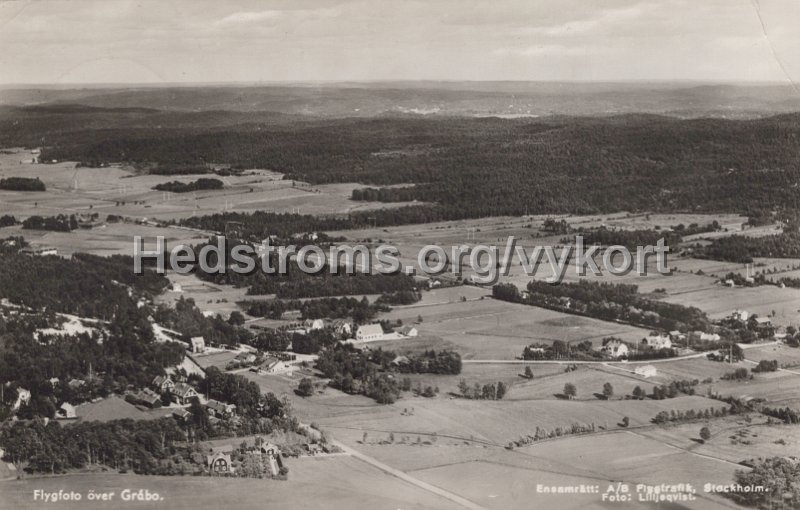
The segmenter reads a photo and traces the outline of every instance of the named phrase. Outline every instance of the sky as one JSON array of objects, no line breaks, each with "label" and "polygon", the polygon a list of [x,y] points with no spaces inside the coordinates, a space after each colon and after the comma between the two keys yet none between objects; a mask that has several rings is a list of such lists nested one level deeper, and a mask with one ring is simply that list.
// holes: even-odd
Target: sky
[{"label": "sky", "polygon": [[800,82],[800,0],[269,0],[97,0],[0,0],[0,84],[271,82],[417,80],[488,80],[577,81],[682,80],[733,82],[747,81]]}]

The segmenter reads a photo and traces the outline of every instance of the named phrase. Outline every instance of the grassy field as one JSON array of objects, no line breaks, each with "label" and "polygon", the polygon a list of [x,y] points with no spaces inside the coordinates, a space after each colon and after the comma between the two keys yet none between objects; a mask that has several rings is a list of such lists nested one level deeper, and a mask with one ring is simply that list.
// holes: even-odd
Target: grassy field
[{"label": "grassy field", "polygon": [[784,344],[770,345],[745,350],[745,359],[752,360],[757,362],[763,360],[778,360],[780,366],[787,368],[791,368],[800,367],[800,348],[796,348],[790,347]]},{"label": "grassy field", "polygon": [[405,323],[415,322],[420,315],[423,320],[417,327],[421,335],[434,336],[456,346],[464,359],[513,359],[521,354],[524,347],[533,343],[542,342],[549,343],[556,340],[575,342],[590,340],[597,345],[607,336],[616,336],[629,341],[639,341],[650,333],[646,329],[551,311],[546,309],[485,298],[471,301],[457,301],[418,307],[397,308],[380,316],[392,320],[400,319]]},{"label": "grassy field", "polygon": [[659,411],[698,409],[721,406],[722,404],[705,398],[684,396],[673,399],[657,401],[650,400],[636,401],[630,400],[588,401],[580,402],[560,400],[480,401],[440,398],[435,399],[413,398],[401,399],[396,404],[371,409],[363,408],[358,412],[329,417],[318,417],[317,421],[324,429],[328,429],[339,439],[354,444],[361,439],[364,431],[385,435],[391,432],[402,435],[437,435],[441,438],[447,436],[455,441],[472,440],[498,445],[504,445],[525,435],[534,434],[538,426],[549,431],[557,427],[568,427],[574,423],[589,425],[593,422],[598,430],[602,428],[616,428],[623,417],[628,416],[632,425],[647,425]]},{"label": "grassy field", "polygon": [[[61,510],[92,508],[115,509],[124,506],[128,508],[166,508],[175,509],[218,508],[320,508],[320,502],[325,502],[323,507],[338,510],[349,510],[355,508],[392,508],[442,509],[461,508],[447,500],[391,476],[359,460],[346,456],[290,459],[287,463],[290,469],[289,481],[279,481],[252,479],[194,477],[168,477],[100,474],[65,476],[50,478],[33,478],[20,481],[0,482],[0,510],[42,508],[42,502],[33,502],[33,490],[38,489],[47,491],[72,490],[84,493],[83,502],[48,503],[47,507]],[[119,493],[126,488],[143,489],[159,493],[165,500],[149,503],[119,503]],[[90,489],[117,492],[116,499],[112,503],[87,502],[86,495]]]}]

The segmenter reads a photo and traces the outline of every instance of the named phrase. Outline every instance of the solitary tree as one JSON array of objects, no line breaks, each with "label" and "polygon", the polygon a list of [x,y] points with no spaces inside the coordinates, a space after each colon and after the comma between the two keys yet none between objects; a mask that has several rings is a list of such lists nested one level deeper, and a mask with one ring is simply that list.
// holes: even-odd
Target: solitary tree
[{"label": "solitary tree", "polygon": [[623,416],[622,423],[623,427],[628,427],[629,425],[629,417],[625,416],[624,418]]},{"label": "solitary tree", "polygon": [[303,397],[307,397],[313,395],[314,388],[312,381],[308,378],[302,378],[298,386],[298,390],[297,391],[299,395]]},{"label": "solitary tree", "polygon": [[525,368],[524,375],[526,378],[531,379],[533,378],[533,373],[530,366],[526,366]]},{"label": "solitary tree", "polygon": [[711,433],[708,427],[702,427],[700,431],[700,436],[703,441],[708,441],[711,437]]},{"label": "solitary tree", "polygon": [[606,382],[603,386],[602,394],[607,398],[609,398],[614,395],[613,394],[613,389],[612,385],[608,382]]},{"label": "solitary tree", "polygon": [[644,390],[639,386],[636,386],[634,389],[632,394],[635,399],[637,399],[641,400],[645,398],[646,394]]},{"label": "solitary tree", "polygon": [[569,400],[573,399],[576,395],[577,391],[575,385],[571,383],[567,383],[564,385],[564,389],[563,391],[564,395],[568,397]]}]

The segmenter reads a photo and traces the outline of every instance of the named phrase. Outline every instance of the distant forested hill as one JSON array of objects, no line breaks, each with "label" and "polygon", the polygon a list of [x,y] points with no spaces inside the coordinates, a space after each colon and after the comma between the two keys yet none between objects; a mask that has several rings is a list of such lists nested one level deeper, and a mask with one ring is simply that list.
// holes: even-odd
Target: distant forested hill
[{"label": "distant forested hill", "polygon": [[[776,208],[797,209],[800,203],[800,113],[750,120],[699,119],[685,120],[649,115],[583,118],[551,117],[540,119],[456,118],[409,116],[304,121],[266,114],[221,112],[159,112],[136,109],[91,109],[42,107],[9,110],[0,122],[0,145],[37,145],[44,138],[43,159],[76,160],[91,165],[119,161],[164,168],[219,162],[242,168],[260,167],[284,172],[288,178],[316,183],[361,182],[374,188],[356,192],[352,198],[386,201],[420,200],[436,206],[414,206],[377,213],[378,225],[527,213],[598,213],[624,210],[749,212]],[[395,189],[379,189],[383,185],[408,184]]]}]

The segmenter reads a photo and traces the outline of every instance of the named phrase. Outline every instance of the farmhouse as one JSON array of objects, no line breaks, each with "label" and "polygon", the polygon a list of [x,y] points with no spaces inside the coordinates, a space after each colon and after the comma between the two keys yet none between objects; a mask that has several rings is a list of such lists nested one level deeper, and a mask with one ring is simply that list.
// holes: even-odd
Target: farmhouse
[{"label": "farmhouse", "polygon": [[338,335],[352,335],[352,327],[350,322],[341,319],[337,319],[332,322],[331,326],[334,332]]},{"label": "farmhouse", "polygon": [[315,330],[319,330],[324,328],[324,321],[321,319],[316,319],[312,320],[308,319],[303,322],[304,329],[308,332]]},{"label": "farmhouse", "polygon": [[212,473],[222,474],[233,473],[234,470],[231,464],[231,456],[228,454],[219,452],[213,454],[207,455],[207,462],[209,469]]},{"label": "farmhouse", "polygon": [[257,358],[256,354],[245,352],[239,354],[234,358],[237,362],[244,363],[253,363]]},{"label": "farmhouse", "polygon": [[601,348],[601,352],[611,357],[616,358],[620,358],[625,356],[629,353],[629,349],[627,345],[620,340],[615,339],[609,341]]},{"label": "farmhouse", "polygon": [[657,369],[652,365],[644,365],[646,366],[637,367],[634,371],[635,374],[646,378],[653,377],[657,375]]},{"label": "farmhouse", "polygon": [[674,330],[668,333],[670,338],[673,342],[678,341],[685,341],[686,339],[686,335],[677,330]]},{"label": "farmhouse", "polygon": [[737,309],[731,314],[730,318],[741,322],[746,322],[750,317],[750,316],[749,312],[743,310],[739,310]]},{"label": "farmhouse", "polygon": [[696,331],[692,332],[690,336],[692,340],[697,340],[707,342],[715,342],[721,340],[721,335],[714,333],[708,333]]},{"label": "farmhouse", "polygon": [[174,387],[171,392],[177,399],[181,405],[188,405],[191,401],[191,399],[199,397],[196,391],[191,385],[184,383],[176,383]]},{"label": "farmhouse", "polygon": [[154,378],[152,385],[156,390],[162,393],[170,391],[174,388],[175,384],[169,376],[158,376]]},{"label": "farmhouse", "polygon": [[223,418],[221,419],[229,418],[235,415],[236,405],[232,404],[226,403],[221,402],[214,399],[210,399],[205,405],[209,412],[218,418]]},{"label": "farmhouse", "polygon": [[371,324],[367,325],[360,325],[356,331],[356,340],[363,341],[367,341],[380,340],[384,338],[383,327],[379,324]]},{"label": "farmhouse", "polygon": [[259,370],[260,372],[272,374],[281,372],[289,368],[290,365],[274,357],[269,357],[260,365]]},{"label": "farmhouse", "polygon": [[203,353],[205,350],[205,342],[202,336],[192,337],[191,342],[192,353]]},{"label": "farmhouse", "polygon": [[171,414],[178,422],[183,423],[187,421],[191,418],[192,414],[191,412],[184,408],[177,408],[173,409]]},{"label": "farmhouse", "polygon": [[130,396],[134,403],[141,404],[151,408],[161,406],[161,397],[150,389],[145,389]]},{"label": "farmhouse", "polygon": [[642,339],[641,344],[645,347],[656,350],[664,349],[668,349],[672,347],[672,342],[669,336],[663,335],[652,335]]},{"label": "farmhouse", "polygon": [[414,337],[418,336],[418,331],[415,327],[406,325],[399,329],[398,332],[402,335],[408,337]]}]

